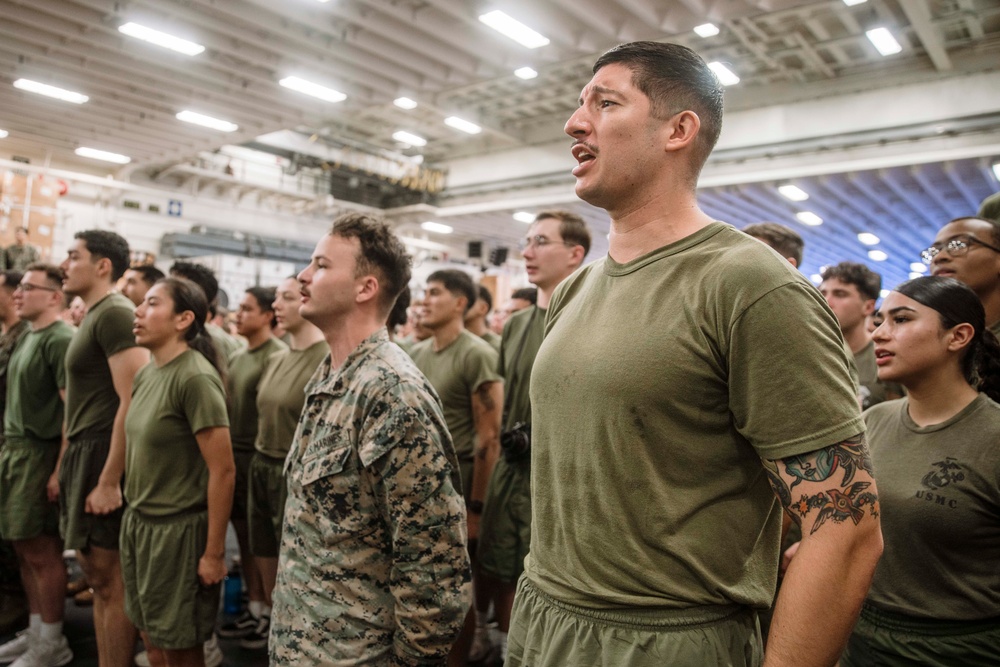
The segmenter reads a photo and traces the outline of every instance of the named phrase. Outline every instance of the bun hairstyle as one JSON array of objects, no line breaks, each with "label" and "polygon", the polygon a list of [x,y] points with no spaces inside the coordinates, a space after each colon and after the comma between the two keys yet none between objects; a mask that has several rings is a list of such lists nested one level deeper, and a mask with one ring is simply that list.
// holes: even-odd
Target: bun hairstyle
[{"label": "bun hairstyle", "polygon": [[964,376],[974,388],[986,394],[995,401],[1000,402],[1000,340],[986,327],[984,307],[976,294],[965,284],[952,278],[926,276],[904,282],[893,290],[938,312],[944,328],[949,329],[965,322],[973,326],[975,333],[962,360],[962,368]]},{"label": "bun hairstyle", "polygon": [[209,311],[208,302],[203,289],[197,284],[185,278],[173,277],[168,277],[158,280],[155,284],[163,287],[168,291],[174,304],[174,313],[179,314],[190,310],[194,316],[192,324],[184,331],[183,336],[189,347],[199,352],[209,361],[219,374],[225,385],[225,370],[221,363],[217,350],[205,327]]}]

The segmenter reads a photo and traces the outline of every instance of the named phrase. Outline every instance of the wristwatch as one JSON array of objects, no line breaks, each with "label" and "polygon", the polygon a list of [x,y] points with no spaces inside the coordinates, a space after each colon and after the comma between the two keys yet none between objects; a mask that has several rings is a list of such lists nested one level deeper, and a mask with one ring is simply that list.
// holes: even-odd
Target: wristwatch
[{"label": "wristwatch", "polygon": [[467,500],[466,505],[468,512],[475,514],[482,514],[484,507],[484,502],[480,500]]}]

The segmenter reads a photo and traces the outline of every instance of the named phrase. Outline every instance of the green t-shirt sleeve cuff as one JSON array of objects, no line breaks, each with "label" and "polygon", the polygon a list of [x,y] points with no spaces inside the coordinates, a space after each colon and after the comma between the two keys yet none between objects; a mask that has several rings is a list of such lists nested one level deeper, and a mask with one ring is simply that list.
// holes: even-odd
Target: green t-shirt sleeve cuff
[{"label": "green t-shirt sleeve cuff", "polygon": [[773,460],[779,460],[784,458],[806,454],[840,443],[866,431],[864,420],[860,416],[843,424],[815,433],[789,441],[782,442],[771,445],[755,444],[755,449],[762,458]]}]

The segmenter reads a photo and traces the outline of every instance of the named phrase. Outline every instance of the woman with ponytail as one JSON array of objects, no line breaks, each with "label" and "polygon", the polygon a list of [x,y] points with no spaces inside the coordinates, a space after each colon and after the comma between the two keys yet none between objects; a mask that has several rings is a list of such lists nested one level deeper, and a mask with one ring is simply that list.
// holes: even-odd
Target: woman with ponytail
[{"label": "woman with ponytail", "polygon": [[225,398],[215,350],[203,326],[209,309],[202,289],[186,279],[168,278],[155,283],[136,310],[133,330],[138,344],[149,349],[153,360],[136,374],[131,404],[126,420],[126,453],[125,493],[128,503],[121,534],[121,562],[126,591],[126,613],[141,631],[152,667],[204,667],[203,643],[211,637],[219,606],[219,585],[225,575],[224,540],[233,496],[234,468]]},{"label": "woman with ponytail", "polygon": [[903,283],[887,296],[875,317],[879,324],[873,333],[879,380],[903,384],[907,397],[877,405],[864,413],[879,490],[884,551],[859,620],[840,663],[842,667],[913,665],[960,665],[970,667],[1000,665],[1000,409],[1000,341],[986,328],[984,308],[972,289],[952,278],[922,277]]}]

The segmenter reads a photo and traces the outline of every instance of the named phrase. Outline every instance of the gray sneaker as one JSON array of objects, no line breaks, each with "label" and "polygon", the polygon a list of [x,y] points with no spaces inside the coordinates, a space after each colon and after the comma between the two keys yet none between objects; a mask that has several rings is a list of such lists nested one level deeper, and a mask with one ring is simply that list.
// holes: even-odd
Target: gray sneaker
[{"label": "gray sneaker", "polygon": [[35,638],[27,652],[15,661],[10,667],[62,667],[73,661],[73,653],[69,647],[65,636],[60,636],[59,640],[43,640],[39,638]]},{"label": "gray sneaker", "polygon": [[14,638],[0,646],[0,663],[8,663],[13,661],[20,657],[28,651],[31,641],[31,637],[29,629],[25,629],[15,634]]},{"label": "gray sneaker", "polygon": [[219,647],[217,638],[214,633],[211,638],[203,644],[203,650],[204,660],[206,667],[219,667],[223,661],[223,653]]}]

